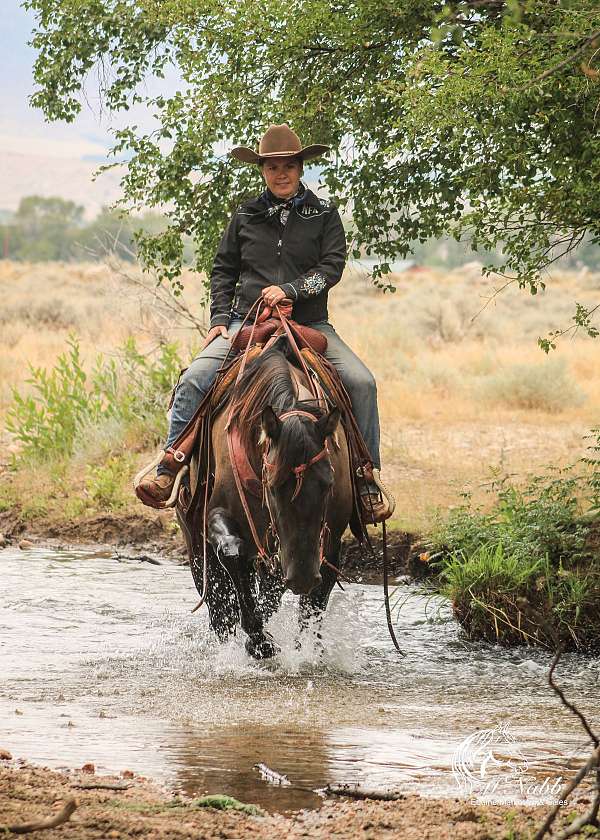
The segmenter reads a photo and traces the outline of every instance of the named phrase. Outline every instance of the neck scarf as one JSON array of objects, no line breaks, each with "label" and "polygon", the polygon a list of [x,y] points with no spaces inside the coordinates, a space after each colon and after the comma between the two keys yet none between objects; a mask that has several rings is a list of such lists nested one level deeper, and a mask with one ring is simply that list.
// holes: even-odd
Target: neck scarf
[{"label": "neck scarf", "polygon": [[299,206],[305,201],[306,195],[306,188],[301,182],[298,189],[294,195],[287,199],[280,198],[276,196],[268,189],[263,193],[262,198],[267,204],[268,209],[267,213],[270,217],[279,212],[281,224],[285,225],[289,216],[290,211],[295,207]]}]

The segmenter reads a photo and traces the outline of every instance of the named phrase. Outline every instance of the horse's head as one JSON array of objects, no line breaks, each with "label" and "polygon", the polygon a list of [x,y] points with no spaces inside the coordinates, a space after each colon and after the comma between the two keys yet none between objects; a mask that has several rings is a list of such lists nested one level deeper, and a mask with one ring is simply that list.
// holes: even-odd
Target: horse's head
[{"label": "horse's head", "polygon": [[279,540],[279,552],[283,578],[288,588],[295,594],[308,594],[321,582],[320,565],[320,544],[329,497],[333,486],[334,474],[326,444],[327,439],[336,429],[341,414],[337,408],[318,418],[306,412],[288,411],[278,416],[270,405],[261,410],[262,440],[266,445],[264,477],[265,492],[274,527]]}]

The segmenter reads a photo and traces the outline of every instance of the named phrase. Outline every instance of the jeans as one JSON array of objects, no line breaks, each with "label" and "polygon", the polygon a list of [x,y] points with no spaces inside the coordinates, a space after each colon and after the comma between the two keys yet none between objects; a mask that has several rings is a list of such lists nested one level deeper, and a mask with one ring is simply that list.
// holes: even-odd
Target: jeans
[{"label": "jeans", "polygon": [[[365,365],[338,335],[332,325],[328,321],[312,322],[310,326],[326,335],[328,344],[325,356],[336,368],[349,395],[357,424],[364,438],[375,468],[380,469],[380,433],[376,383],[374,377]],[[230,340],[219,335],[196,357],[182,376],[177,387],[171,413],[170,427],[165,447],[171,446],[181,433],[193,415],[200,402],[211,386],[230,346]],[[234,319],[229,322],[228,331],[231,337],[241,327],[241,320]],[[166,471],[158,467],[159,474]]]}]

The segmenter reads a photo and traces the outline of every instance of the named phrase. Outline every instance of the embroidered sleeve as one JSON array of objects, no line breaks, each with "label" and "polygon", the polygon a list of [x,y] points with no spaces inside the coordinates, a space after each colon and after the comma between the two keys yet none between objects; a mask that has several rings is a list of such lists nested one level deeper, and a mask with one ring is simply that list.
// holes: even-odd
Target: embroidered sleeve
[{"label": "embroidered sleeve", "polygon": [[320,294],[327,286],[327,278],[319,271],[315,270],[311,270],[298,278],[297,281],[300,294],[311,297]]},{"label": "embroidered sleeve", "polygon": [[326,214],[321,245],[320,261],[309,270],[287,283],[281,285],[288,296],[297,301],[309,300],[335,285],[341,278],[346,260],[346,245],[344,229],[337,209],[333,208]]}]

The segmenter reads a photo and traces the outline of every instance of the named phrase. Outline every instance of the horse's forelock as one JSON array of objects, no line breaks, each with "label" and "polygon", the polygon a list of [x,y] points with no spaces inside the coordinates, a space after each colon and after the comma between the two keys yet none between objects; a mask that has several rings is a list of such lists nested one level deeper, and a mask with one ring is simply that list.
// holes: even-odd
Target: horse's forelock
[{"label": "horse's forelock", "polygon": [[[309,401],[297,401],[287,360],[281,352],[275,348],[254,359],[244,373],[233,395],[233,414],[239,427],[241,440],[247,451],[253,451],[259,441],[258,424],[262,410],[267,406],[271,406],[277,415],[296,407],[313,414],[317,418],[323,414],[321,410]],[[312,437],[307,421],[295,415],[284,420],[281,429],[281,434],[276,446],[272,448],[269,461],[273,463],[269,477],[270,483],[277,485],[286,480],[292,467],[306,461],[308,456]]]}]

